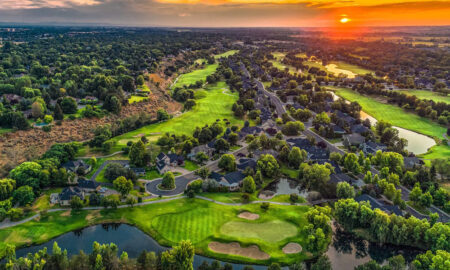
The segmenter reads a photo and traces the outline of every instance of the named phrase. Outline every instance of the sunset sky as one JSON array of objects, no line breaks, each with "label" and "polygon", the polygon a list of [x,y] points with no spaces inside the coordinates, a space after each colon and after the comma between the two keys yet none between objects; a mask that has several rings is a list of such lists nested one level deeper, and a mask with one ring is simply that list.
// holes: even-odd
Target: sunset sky
[{"label": "sunset sky", "polygon": [[45,23],[71,23],[104,24],[139,26],[170,26],[203,27],[311,27],[319,26],[323,27],[341,25],[362,27],[360,26],[450,25],[450,1],[416,0],[339,0],[333,1],[321,0],[192,0],[0,0],[0,22]]}]

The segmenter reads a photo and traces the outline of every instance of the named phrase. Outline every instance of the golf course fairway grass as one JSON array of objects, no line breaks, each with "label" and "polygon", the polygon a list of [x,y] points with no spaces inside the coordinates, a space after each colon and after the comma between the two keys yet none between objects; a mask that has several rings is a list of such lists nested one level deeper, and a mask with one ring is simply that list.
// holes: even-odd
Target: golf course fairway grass
[{"label": "golf course fairway grass", "polygon": [[239,238],[258,239],[268,242],[274,243],[296,235],[298,231],[297,227],[291,223],[279,220],[275,220],[267,222],[251,222],[253,223],[242,221],[231,221],[226,223],[221,227],[220,232],[223,234]]},{"label": "golf course fairway grass", "polygon": [[[240,206],[226,206],[198,199],[191,199],[181,198],[174,200],[130,208],[99,210],[64,211],[49,213],[44,217],[9,228],[0,229],[0,256],[4,257],[7,244],[13,244],[17,247],[43,243],[62,234],[96,224],[115,222],[133,225],[151,236],[161,244],[167,246],[173,246],[183,239],[191,239],[196,247],[196,253],[224,260],[246,263],[270,264],[271,262],[290,263],[301,261],[308,258],[307,252],[285,255],[281,249],[289,242],[295,242],[306,247],[306,235],[301,230],[307,223],[305,213],[309,210],[310,206],[280,205],[271,205],[268,210],[262,210],[259,203]],[[207,248],[210,242],[218,242],[223,243],[238,242],[244,248],[255,244],[264,252],[270,255],[270,259],[261,261],[241,256],[216,253]],[[246,226],[255,226],[255,221],[244,221],[236,216],[243,211],[260,214],[259,237],[253,238],[238,235],[229,227],[226,234],[220,229],[228,222],[238,222]],[[278,223],[292,231],[288,238],[278,241],[263,226],[270,223],[274,224]],[[274,230],[273,225],[267,225]]]}]

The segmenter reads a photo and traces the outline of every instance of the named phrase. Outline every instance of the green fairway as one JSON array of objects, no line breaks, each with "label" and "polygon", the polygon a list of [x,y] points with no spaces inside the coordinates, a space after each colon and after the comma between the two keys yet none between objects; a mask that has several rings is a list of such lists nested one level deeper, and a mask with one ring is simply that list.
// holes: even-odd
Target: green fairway
[{"label": "green fairway", "polygon": [[[347,71],[354,74],[355,75],[364,75],[370,73],[370,74],[374,74],[374,72],[370,70],[351,64],[341,61],[335,61],[337,62],[332,62],[328,65],[327,66],[328,71],[335,73],[337,75],[340,73],[349,74],[345,71]],[[333,63],[336,67],[333,69],[328,66],[332,65]]]},{"label": "green fairway", "polygon": [[128,141],[135,141],[139,139],[139,134],[146,134],[150,140],[155,140],[163,134],[167,132],[175,133],[180,135],[183,134],[191,135],[197,126],[201,126],[214,123],[218,119],[227,119],[233,124],[241,124],[242,120],[235,118],[231,109],[232,105],[238,98],[238,94],[229,92],[229,90],[225,93],[221,93],[228,88],[225,82],[220,82],[214,85],[209,85],[200,93],[204,93],[204,97],[196,100],[197,104],[192,110],[188,111],[177,117],[171,119],[165,122],[149,125],[113,138],[116,143],[112,151],[117,151],[124,147]]},{"label": "green fairway", "polygon": [[221,54],[217,55],[214,56],[215,59],[218,59],[222,57],[227,57],[235,54],[240,51],[238,50],[230,50],[226,52]]},{"label": "green fairway", "polygon": [[426,135],[443,139],[443,135],[446,131],[446,129],[438,124],[426,118],[421,117],[413,113],[407,112],[401,108],[394,105],[386,104],[380,102],[370,97],[360,95],[360,94],[346,88],[330,88],[339,96],[350,101],[357,101],[362,107],[363,111],[379,120],[384,120],[390,122],[392,125],[400,127]]},{"label": "green fairway", "polygon": [[[6,244],[13,244],[19,247],[27,245],[43,243],[61,234],[95,224],[111,222],[119,222],[133,225],[150,235],[162,245],[171,246],[183,239],[191,239],[196,247],[196,253],[227,260],[250,263],[268,263],[272,262],[291,263],[309,258],[305,251],[298,254],[285,255],[280,249],[289,242],[295,242],[305,247],[306,235],[300,231],[307,222],[305,215],[309,208],[308,206],[293,206],[271,205],[267,211],[263,211],[259,204],[255,204],[239,206],[225,206],[198,199],[178,199],[172,201],[120,209],[94,210],[87,210],[75,212],[65,211],[50,213],[45,217],[12,227],[0,230],[0,257],[4,256]],[[208,249],[208,244],[213,241],[225,242],[238,241],[243,246],[256,244],[264,251],[272,257],[266,261],[258,261],[249,258],[215,253]],[[259,220],[253,221],[246,221],[236,216],[243,211],[247,211],[261,215]],[[249,232],[253,230],[252,235],[239,234],[236,226],[236,222],[240,223],[243,229]],[[232,226],[226,225],[228,221]],[[221,228],[227,228],[224,232]]]},{"label": "green fairway", "polygon": [[406,94],[409,95],[413,95],[421,99],[427,99],[432,100],[436,102],[444,102],[448,104],[450,104],[450,96],[446,96],[442,94],[435,92],[424,90],[408,90],[404,89],[406,90],[400,90],[401,92]]},{"label": "green fairway", "polygon": [[219,65],[216,63],[213,64],[209,64],[207,65],[202,69],[195,70],[189,73],[187,73],[180,75],[177,81],[173,86],[172,84],[172,89],[178,87],[182,88],[180,87],[188,86],[194,84],[198,81],[206,82],[206,77],[212,74],[216,71]]},{"label": "green fairway", "polygon": [[292,66],[283,64],[282,61],[286,54],[285,53],[277,52],[273,52],[272,55],[274,56],[275,60],[271,60],[268,62],[271,62],[274,67],[280,70],[284,70],[283,71],[287,68],[289,69],[289,73],[291,74],[295,74],[298,72],[296,68]]},{"label": "green fairway", "polygon": [[296,235],[298,232],[298,228],[291,223],[283,221],[277,220],[261,223],[254,223],[239,221],[231,221],[226,223],[221,227],[220,231],[224,234],[229,236],[233,236],[239,238],[246,238],[250,239],[252,238],[259,239],[265,241],[274,243]]},{"label": "green fairway", "polygon": [[[442,158],[446,158],[450,157],[450,146],[440,145],[436,145],[429,149],[430,150],[426,153],[419,156],[422,158],[428,160]],[[427,164],[430,162],[426,162]]]}]

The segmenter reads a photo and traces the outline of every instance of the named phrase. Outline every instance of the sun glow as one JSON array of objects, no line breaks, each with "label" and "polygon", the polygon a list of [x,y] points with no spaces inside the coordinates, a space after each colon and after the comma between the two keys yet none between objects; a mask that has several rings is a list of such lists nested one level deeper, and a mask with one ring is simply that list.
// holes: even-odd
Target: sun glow
[{"label": "sun glow", "polygon": [[340,19],[340,23],[343,23],[344,24],[349,22],[351,20],[349,18],[345,17]]}]

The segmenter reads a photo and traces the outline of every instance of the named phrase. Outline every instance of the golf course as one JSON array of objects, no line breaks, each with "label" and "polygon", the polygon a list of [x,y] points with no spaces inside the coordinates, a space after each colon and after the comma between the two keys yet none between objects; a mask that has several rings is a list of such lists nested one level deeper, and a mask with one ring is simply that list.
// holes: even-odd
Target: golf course
[{"label": "golf course", "polygon": [[450,104],[450,96],[442,94],[436,92],[424,90],[403,89],[405,90],[400,90],[401,92],[406,94],[409,95],[413,95],[417,97],[417,98],[424,99],[432,100],[436,102],[444,102],[448,104]]},{"label": "golf course", "polygon": [[[62,234],[96,224],[105,223],[126,223],[137,227],[163,245],[170,246],[177,244],[181,239],[190,239],[195,245],[196,253],[224,260],[258,264],[272,262],[291,263],[308,258],[310,254],[305,248],[306,235],[301,230],[307,223],[305,215],[310,206],[280,205],[271,204],[269,210],[263,210],[258,203],[239,206],[220,205],[215,203],[199,199],[188,199],[180,198],[174,200],[145,205],[119,209],[70,211],[71,210],[48,213],[37,220],[33,220],[20,225],[0,230],[0,257],[5,255],[6,244],[13,244],[19,247],[43,243]],[[256,245],[260,250],[252,255],[265,254],[260,259],[232,254],[217,253],[208,248],[211,242],[224,244],[236,242],[243,248]],[[284,254],[282,248],[289,243],[297,243],[303,247],[303,251],[295,254]],[[250,220],[240,217],[239,214],[245,211],[259,215],[258,219]]]}]

